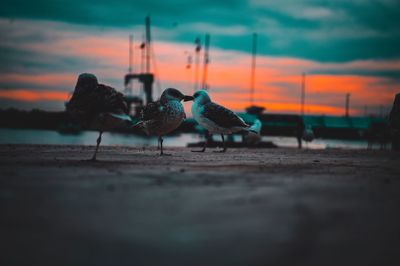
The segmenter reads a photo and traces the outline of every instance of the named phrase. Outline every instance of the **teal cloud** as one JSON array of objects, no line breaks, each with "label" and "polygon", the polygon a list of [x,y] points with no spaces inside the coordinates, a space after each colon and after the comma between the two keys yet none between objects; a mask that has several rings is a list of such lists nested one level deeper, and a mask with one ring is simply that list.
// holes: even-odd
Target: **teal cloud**
[{"label": "teal cloud", "polygon": [[[400,1],[393,0],[349,1],[340,0],[334,1],[310,0],[289,1],[257,0],[212,1],[176,0],[165,1],[157,0],[142,1],[122,0],[107,1],[103,0],[83,0],[79,1],[59,0],[41,0],[35,1],[3,0],[0,17],[12,20],[23,19],[32,19],[67,22],[67,23],[103,27],[128,28],[143,24],[143,18],[149,13],[152,17],[152,22],[155,27],[175,31],[170,37],[162,36],[163,40],[191,43],[197,35],[201,35],[210,30],[206,25],[195,32],[186,26],[198,23],[220,27],[220,31],[212,33],[212,46],[219,48],[250,52],[250,37],[252,32],[259,32],[259,53],[266,55],[296,57],[325,62],[343,62],[364,59],[389,59],[400,58],[400,8]],[[223,29],[238,26],[245,30],[233,36]]]}]

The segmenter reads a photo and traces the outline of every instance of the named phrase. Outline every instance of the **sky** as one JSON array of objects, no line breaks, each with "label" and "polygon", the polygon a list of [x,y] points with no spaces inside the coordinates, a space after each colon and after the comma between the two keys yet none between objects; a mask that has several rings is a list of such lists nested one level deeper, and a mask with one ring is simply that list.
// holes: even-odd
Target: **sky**
[{"label": "sky", "polygon": [[[398,0],[340,0],[332,1],[310,0],[238,0],[226,1],[204,0],[171,0],[167,1],[153,0],[142,1],[122,0],[107,1],[103,0],[41,0],[35,1],[3,0],[0,15],[0,108],[39,109],[57,111],[65,109],[63,104],[69,99],[79,73],[88,72],[95,74],[100,81],[124,92],[123,78],[128,69],[128,34],[134,34],[134,71],[140,71],[140,44],[144,31],[144,19],[147,14],[151,16],[154,57],[152,72],[156,73],[157,83],[154,87],[156,99],[162,89],[174,87],[187,94],[193,93],[194,75],[194,66],[187,68],[187,57],[194,54],[194,40],[199,36],[204,43],[204,34],[210,33],[210,62],[207,82],[212,100],[236,111],[243,111],[249,104],[252,33],[258,33],[255,85],[255,104],[265,107],[267,112],[278,113],[298,113],[300,109],[301,74],[306,72],[306,114],[344,115],[345,94],[350,93],[350,115],[357,115],[386,113],[390,110],[395,94],[400,93],[400,4]],[[134,88],[134,93],[139,93],[139,88]]]}]

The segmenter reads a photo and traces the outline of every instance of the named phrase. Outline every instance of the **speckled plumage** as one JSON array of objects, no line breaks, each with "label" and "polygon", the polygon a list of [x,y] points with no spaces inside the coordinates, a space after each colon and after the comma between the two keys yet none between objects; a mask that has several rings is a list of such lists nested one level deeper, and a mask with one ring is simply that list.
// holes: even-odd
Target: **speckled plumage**
[{"label": "speckled plumage", "polygon": [[111,130],[126,123],[130,123],[131,119],[128,114],[128,108],[123,98],[122,93],[118,92],[113,88],[103,84],[99,84],[95,75],[86,73],[79,75],[73,95],[66,105],[66,109],[69,114],[86,129],[92,129],[100,131],[95,152],[91,160],[96,160],[96,156],[98,148],[101,142],[101,138],[103,131]]},{"label": "speckled plumage", "polygon": [[177,90],[172,88],[168,88],[162,94],[159,101],[148,103],[146,107],[142,110],[141,121],[137,124],[142,127],[145,132],[149,135],[154,135],[159,137],[159,139],[161,150],[161,155],[163,155],[163,150],[162,145],[163,141],[162,136],[163,136],[171,132],[180,126],[180,125],[186,117],[183,106],[181,103],[182,100],[187,100],[184,98],[188,97],[193,98],[190,96],[184,96],[181,92]]},{"label": "speckled plumage", "polygon": [[144,131],[149,135],[161,136],[169,133],[176,129],[183,121],[186,117],[183,106],[178,100],[172,100],[162,103],[160,101],[149,103],[144,109],[142,113],[142,118]]},{"label": "speckled plumage", "polygon": [[193,116],[197,122],[211,133],[222,134],[230,134],[238,132],[244,129],[250,127],[243,120],[230,110],[224,107],[212,102],[205,103],[204,105],[200,105],[195,102],[192,107],[192,112]]},{"label": "speckled plumage", "polygon": [[[222,152],[226,152],[226,148],[223,134],[231,134],[240,132],[244,131],[248,131],[250,126],[245,123],[240,117],[230,110],[222,106],[212,102],[206,91],[201,90],[194,93],[194,102],[192,106],[192,113],[195,120],[211,134],[220,134],[223,142],[224,147]],[[199,150],[200,152],[204,152],[207,145],[207,140],[202,150]]]},{"label": "speckled plumage", "polygon": [[97,79],[93,74],[81,74],[78,79],[74,92],[70,100],[66,105],[67,112],[71,114],[85,128],[94,129],[103,131],[112,129],[120,125],[121,122],[125,120],[129,120],[129,116],[121,116],[126,119],[120,119],[121,117],[112,116],[112,114],[123,115],[128,115],[128,109],[123,97],[122,93],[118,92],[112,87],[102,84],[98,84]]},{"label": "speckled plumage", "polygon": [[192,113],[194,118],[197,122],[211,133],[224,134],[230,134],[238,132],[245,129],[250,128],[240,117],[230,110],[211,101],[206,91],[200,91],[195,93],[194,103],[192,106]]}]

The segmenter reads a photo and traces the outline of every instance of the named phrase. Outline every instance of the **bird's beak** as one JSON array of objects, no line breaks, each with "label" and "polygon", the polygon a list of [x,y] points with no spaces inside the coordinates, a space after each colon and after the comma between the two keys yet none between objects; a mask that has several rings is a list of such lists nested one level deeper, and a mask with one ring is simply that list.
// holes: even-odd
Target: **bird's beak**
[{"label": "bird's beak", "polygon": [[189,101],[193,101],[194,99],[194,97],[192,96],[185,95],[183,99],[183,101],[186,101],[184,102]]}]

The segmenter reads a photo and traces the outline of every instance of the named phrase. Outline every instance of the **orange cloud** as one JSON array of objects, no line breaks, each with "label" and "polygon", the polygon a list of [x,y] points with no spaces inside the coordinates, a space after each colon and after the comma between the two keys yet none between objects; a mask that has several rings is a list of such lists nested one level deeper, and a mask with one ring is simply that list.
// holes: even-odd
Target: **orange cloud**
[{"label": "orange cloud", "polygon": [[73,88],[76,77],[73,73],[66,73],[44,74],[29,74],[13,73],[11,74],[2,74],[0,77],[0,83],[6,84],[4,83],[13,84],[11,83],[18,84],[28,84],[32,85],[51,86],[68,86]]},{"label": "orange cloud", "polygon": [[16,90],[0,90],[0,98],[12,100],[25,101],[29,102],[40,101],[66,101],[70,98],[70,94],[66,92],[56,91],[36,91],[25,89],[18,89]]},{"label": "orange cloud", "polygon": [[[84,71],[95,73],[101,82],[109,81],[112,86],[120,90],[123,86],[123,77],[127,70],[128,58],[128,32],[112,30],[98,31],[80,31],[70,25],[62,27],[62,32],[47,26],[43,28],[39,22],[29,22],[26,35],[45,30],[49,38],[44,46],[41,41],[19,42],[9,40],[4,44],[40,54],[44,54],[56,59],[60,56],[79,59],[93,66]],[[338,70],[342,73],[346,72],[353,73],[365,71],[400,71],[400,60],[360,60],[344,63],[325,63],[296,58],[282,57],[269,57],[259,55],[257,59],[257,65],[254,96],[256,104],[264,106],[271,112],[299,112],[301,73],[329,72],[334,73]],[[352,113],[360,115],[365,105],[392,105],[394,94],[399,92],[399,85],[395,84],[391,78],[356,75],[308,74],[306,84],[306,110],[308,114],[342,114],[345,94],[350,92]],[[246,53],[215,48],[211,42],[210,61],[207,82],[210,86],[210,94],[215,101],[237,111],[243,111],[249,104],[250,69],[251,57]],[[0,87],[5,88],[7,84],[13,84],[13,87],[22,87],[26,89],[0,91],[0,97],[31,102],[42,100],[66,101],[68,93],[60,91],[67,88],[73,89],[78,73],[44,73],[36,75],[21,73],[4,74],[0,76]],[[191,93],[193,88],[195,65],[186,70],[187,51],[194,57],[194,44],[188,44],[154,41],[153,47],[157,65],[157,74],[163,89],[170,86],[180,89],[185,93]],[[137,48],[138,42],[136,41],[134,52],[134,67],[137,73],[140,69],[140,56],[141,50]],[[34,85],[48,91],[30,90],[28,85]],[[199,85],[202,77],[202,66],[200,66]],[[134,32],[135,36],[141,36],[141,27],[139,32]],[[76,72],[79,66],[70,66]],[[152,72],[156,70],[152,60]],[[153,90],[157,93],[157,85]],[[46,88],[54,88],[53,92]]]}]

